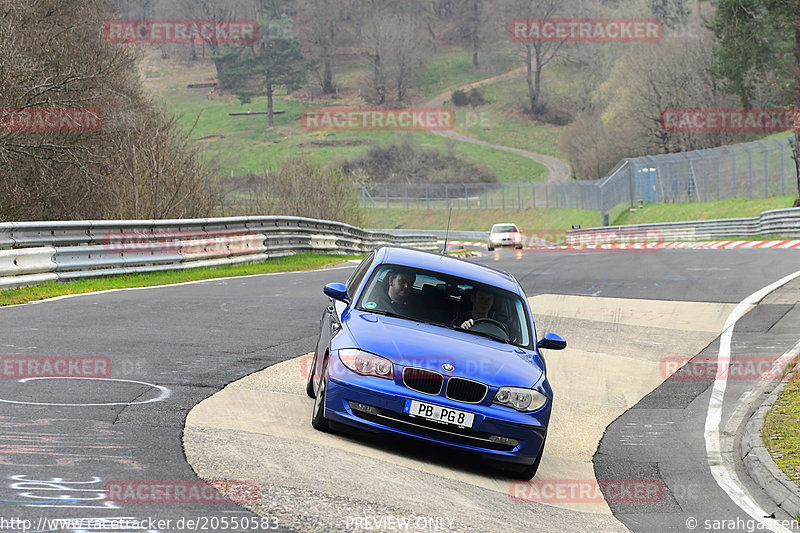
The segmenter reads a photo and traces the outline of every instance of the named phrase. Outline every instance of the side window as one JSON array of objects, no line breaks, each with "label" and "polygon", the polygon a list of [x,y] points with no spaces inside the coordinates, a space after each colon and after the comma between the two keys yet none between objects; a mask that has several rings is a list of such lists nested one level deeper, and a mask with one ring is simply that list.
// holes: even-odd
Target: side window
[{"label": "side window", "polygon": [[348,294],[351,298],[363,279],[371,264],[374,257],[374,252],[370,252],[359,265],[347,281],[346,286]]}]

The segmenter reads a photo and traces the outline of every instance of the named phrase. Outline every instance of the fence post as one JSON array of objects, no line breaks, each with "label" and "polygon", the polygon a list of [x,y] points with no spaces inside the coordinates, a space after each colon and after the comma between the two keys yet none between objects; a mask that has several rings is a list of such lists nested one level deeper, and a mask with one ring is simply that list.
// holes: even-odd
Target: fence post
[{"label": "fence post", "polygon": [[488,203],[489,205],[488,198],[488,186],[485,182],[484,185],[484,194],[485,198],[484,203],[484,209],[488,209]]},{"label": "fence post", "polygon": [[781,195],[785,195],[785,184],[784,180],[785,166],[784,158],[785,156],[784,147],[783,143],[779,143],[780,153],[780,163],[781,171],[780,169],[781,179]]},{"label": "fence post", "polygon": [[429,189],[429,184],[426,183],[425,187],[426,199],[426,209],[430,210]]},{"label": "fence post", "polygon": [[634,172],[633,165],[628,159],[629,190],[630,207],[633,208],[635,207],[635,202],[634,195],[635,197],[634,188]]},{"label": "fence post", "polygon": [[470,208],[468,192],[466,184],[463,184],[465,197],[466,207],[468,211]]},{"label": "fence post", "polygon": [[390,207],[389,202],[389,192],[388,183],[385,183],[385,187],[386,203],[386,207],[388,208]]},{"label": "fence post", "polygon": [[408,185],[408,183],[406,183],[405,186],[405,208],[408,209],[409,205]]},{"label": "fence post", "polygon": [[760,141],[756,142],[762,147],[764,162],[764,170],[765,192],[765,198],[769,197],[769,182],[768,159],[768,150],[765,144]]}]

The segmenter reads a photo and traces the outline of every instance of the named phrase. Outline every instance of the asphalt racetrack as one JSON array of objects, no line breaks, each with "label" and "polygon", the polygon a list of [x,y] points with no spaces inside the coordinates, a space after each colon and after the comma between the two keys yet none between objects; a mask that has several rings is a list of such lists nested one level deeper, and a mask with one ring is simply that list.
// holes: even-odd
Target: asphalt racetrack
[{"label": "asphalt racetrack", "polygon": [[[313,349],[326,299],[323,284],[346,279],[354,265],[322,271],[268,275],[84,295],[1,309],[0,452],[0,531],[518,531],[703,531],[716,521],[763,524],[773,531],[785,516],[746,475],[732,449],[744,420],[760,404],[762,380],[746,375],[720,383],[702,372],[721,357],[776,361],[800,341],[800,282],[786,278],[800,269],[796,250],[500,251],[472,259],[508,271],[519,279],[531,300],[539,335],[552,330],[568,339],[566,351],[545,353],[555,396],[550,433],[539,473],[532,484],[520,483],[473,458],[402,441],[351,434],[321,434],[310,427],[311,400],[304,395],[305,355]],[[79,379],[26,379],[20,361],[90,361],[96,374]],[[215,481],[218,493],[205,492],[200,478]],[[781,279],[783,284],[752,295]],[[696,373],[677,376],[682,367]]]}]

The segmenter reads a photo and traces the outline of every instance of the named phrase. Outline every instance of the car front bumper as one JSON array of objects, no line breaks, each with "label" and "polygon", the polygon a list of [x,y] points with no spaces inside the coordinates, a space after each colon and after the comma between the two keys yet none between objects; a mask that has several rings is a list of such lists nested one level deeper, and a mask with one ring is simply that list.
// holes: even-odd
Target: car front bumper
[{"label": "car front bumper", "polygon": [[[526,465],[533,463],[540,452],[546,433],[550,410],[550,403],[535,413],[521,413],[507,407],[464,403],[451,400],[443,396],[426,395],[398,385],[392,381],[376,378],[363,377],[353,374],[353,378],[329,378],[326,397],[325,417],[332,421],[341,423],[367,431],[398,434],[434,444],[456,448],[479,454],[483,457],[495,460]],[[461,428],[454,425],[435,422],[403,413],[403,407],[407,398],[475,414],[472,428]]]}]

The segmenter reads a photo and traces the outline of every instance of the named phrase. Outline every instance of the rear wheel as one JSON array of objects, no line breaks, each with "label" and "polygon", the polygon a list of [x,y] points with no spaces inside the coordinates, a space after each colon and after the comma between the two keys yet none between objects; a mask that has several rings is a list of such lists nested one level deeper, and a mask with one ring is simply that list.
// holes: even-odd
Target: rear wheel
[{"label": "rear wheel", "polygon": [[327,371],[328,363],[327,358],[323,364],[320,380],[317,386],[312,416],[312,426],[317,430],[325,432],[329,432],[329,422],[324,416],[327,385]]}]

